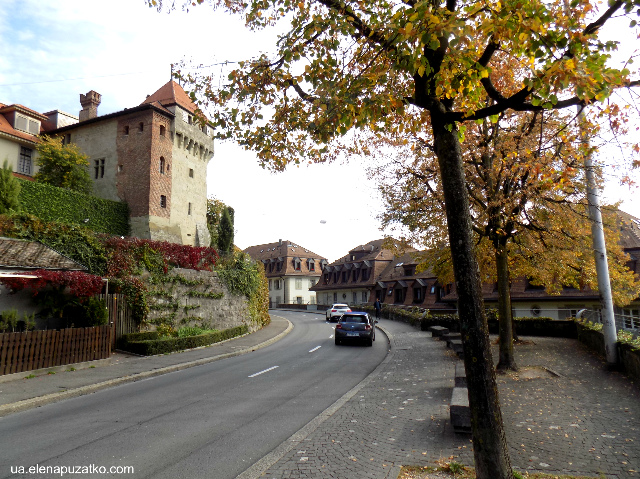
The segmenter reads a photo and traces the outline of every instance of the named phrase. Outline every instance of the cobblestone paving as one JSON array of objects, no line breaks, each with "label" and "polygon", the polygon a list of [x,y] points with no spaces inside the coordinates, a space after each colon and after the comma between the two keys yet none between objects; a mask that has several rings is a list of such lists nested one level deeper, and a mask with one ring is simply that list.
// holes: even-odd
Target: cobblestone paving
[{"label": "cobblestone paving", "polygon": [[398,472],[393,465],[427,463],[450,456],[452,452],[469,444],[468,438],[455,436],[449,424],[449,403],[457,358],[446,349],[446,344],[432,339],[429,334],[386,322],[383,326],[394,331],[394,356],[378,374],[346,404],[288,454],[270,468],[262,477],[289,479],[297,478],[384,479],[388,477],[395,479]]},{"label": "cobblestone paving", "polygon": [[[464,464],[473,465],[473,452],[469,436],[454,435],[449,420],[449,404],[457,357],[446,349],[446,344],[406,325],[383,321],[381,325],[392,333],[394,340],[392,357],[377,374],[342,407],[261,476],[272,479],[319,478],[362,479],[395,479],[400,465],[432,465],[436,460],[453,458]],[[519,374],[498,375],[503,417],[513,465],[516,469],[554,473],[579,474],[619,479],[640,477],[640,389],[621,374],[607,371],[603,362],[588,352],[575,340],[552,338],[524,338],[527,342],[516,347]]]},{"label": "cobblestone paving", "polygon": [[[640,477],[640,389],[620,373],[607,371],[605,364],[589,352],[575,339],[537,338],[525,338],[527,344],[516,346],[517,362],[522,371],[516,375],[497,376],[507,437],[511,450],[512,466],[526,470],[572,474],[604,475],[613,478],[629,478]],[[560,376],[549,374],[545,367]]]}]

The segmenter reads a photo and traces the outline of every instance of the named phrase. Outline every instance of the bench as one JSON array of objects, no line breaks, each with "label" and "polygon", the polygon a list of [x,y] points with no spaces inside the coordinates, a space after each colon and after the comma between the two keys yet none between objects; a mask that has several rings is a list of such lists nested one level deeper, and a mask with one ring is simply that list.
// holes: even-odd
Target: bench
[{"label": "bench", "polygon": [[458,339],[451,339],[453,340],[448,341],[448,346],[456,353],[459,358],[463,359],[464,357],[464,352],[463,347],[462,340]]},{"label": "bench", "polygon": [[441,337],[444,335],[449,334],[449,329],[445,327],[441,326],[432,326],[427,329],[432,333],[432,337]]},{"label": "bench", "polygon": [[464,434],[471,433],[471,417],[468,396],[468,391],[466,387],[454,387],[452,393],[450,407],[450,419],[455,433]]},{"label": "bench", "polygon": [[447,347],[451,347],[450,341],[455,340],[461,340],[461,333],[447,333],[449,334],[443,335],[441,339],[447,342]]},{"label": "bench", "polygon": [[467,386],[466,373],[465,369],[464,364],[458,362],[455,366],[455,370],[454,387],[461,387],[466,388]]}]

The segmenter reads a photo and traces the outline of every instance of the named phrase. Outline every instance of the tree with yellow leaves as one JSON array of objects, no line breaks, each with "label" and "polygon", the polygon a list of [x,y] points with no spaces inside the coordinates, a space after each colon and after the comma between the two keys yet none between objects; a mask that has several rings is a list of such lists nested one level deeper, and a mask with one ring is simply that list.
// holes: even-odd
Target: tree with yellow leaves
[{"label": "tree with yellow leaves", "polygon": [[[288,27],[278,40],[275,53],[240,62],[223,83],[212,75],[184,76],[210,113],[220,138],[228,138],[253,151],[262,164],[279,171],[291,163],[325,162],[345,153],[366,153],[371,137],[411,131],[430,135],[437,160],[445,207],[451,255],[457,286],[472,422],[474,456],[477,478],[505,479],[513,477],[502,421],[490,350],[474,241],[461,144],[466,124],[512,111],[541,111],[605,101],[615,89],[638,85],[627,69],[608,67],[609,52],[617,46],[598,37],[600,28],[614,17],[638,12],[635,0],[611,0],[606,10],[597,13],[591,0],[505,0],[500,2],[444,0],[382,2],[369,0],[210,0],[213,5],[244,17],[249,28],[261,28],[283,21]],[[512,66],[512,80],[503,88],[492,72],[501,52]],[[362,143],[349,133],[354,130],[369,132]],[[204,0],[185,1],[185,5],[197,8]],[[147,0],[152,5],[162,5],[160,0]]]}]

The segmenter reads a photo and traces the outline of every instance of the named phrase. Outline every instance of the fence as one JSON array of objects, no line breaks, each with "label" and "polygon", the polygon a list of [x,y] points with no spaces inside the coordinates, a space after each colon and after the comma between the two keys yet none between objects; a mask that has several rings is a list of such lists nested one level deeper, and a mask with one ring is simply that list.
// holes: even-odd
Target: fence
[{"label": "fence", "polygon": [[109,294],[107,298],[104,294],[99,296],[100,300],[106,300],[109,313],[109,324],[113,327],[111,348],[115,349],[116,341],[124,335],[138,331],[138,327],[132,317],[131,311],[123,294]]},{"label": "fence", "polygon": [[[640,334],[640,315],[638,309],[629,309],[623,308],[614,314],[615,322],[617,330],[624,330]],[[587,309],[581,311],[579,315],[581,319],[584,319],[596,323],[602,323],[602,318],[600,310],[585,310]]]},{"label": "fence", "polygon": [[111,325],[86,328],[72,328],[60,330],[44,330],[16,333],[0,333],[0,375],[9,374],[80,362],[102,359],[110,357],[111,351],[112,329]]}]

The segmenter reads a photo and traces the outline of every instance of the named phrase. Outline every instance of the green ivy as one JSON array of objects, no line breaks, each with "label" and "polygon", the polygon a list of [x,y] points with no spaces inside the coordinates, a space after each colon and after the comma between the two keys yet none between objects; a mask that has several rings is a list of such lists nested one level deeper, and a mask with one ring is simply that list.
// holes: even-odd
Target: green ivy
[{"label": "green ivy", "polygon": [[245,296],[248,300],[248,309],[252,321],[259,326],[264,326],[270,323],[270,317],[268,313],[268,284],[262,264],[253,260],[243,252],[237,252],[234,254],[220,259],[216,265],[215,270],[221,280],[227,287],[232,294],[241,295]]},{"label": "green ivy", "polygon": [[201,292],[193,290],[189,290],[186,294],[190,297],[208,298],[211,299],[221,299],[225,296],[223,292]]},{"label": "green ivy", "polygon": [[127,236],[129,232],[129,211],[127,203],[107,200],[38,182],[20,180],[21,187],[19,198],[24,211],[46,221],[53,221],[71,224],[83,225],[96,232],[122,236]]},{"label": "green ivy", "polygon": [[195,286],[200,285],[204,283],[204,279],[190,279],[178,274],[174,275],[155,275],[150,279],[150,283],[158,285],[159,284],[165,285],[166,284],[174,284],[178,283],[187,286]]}]

